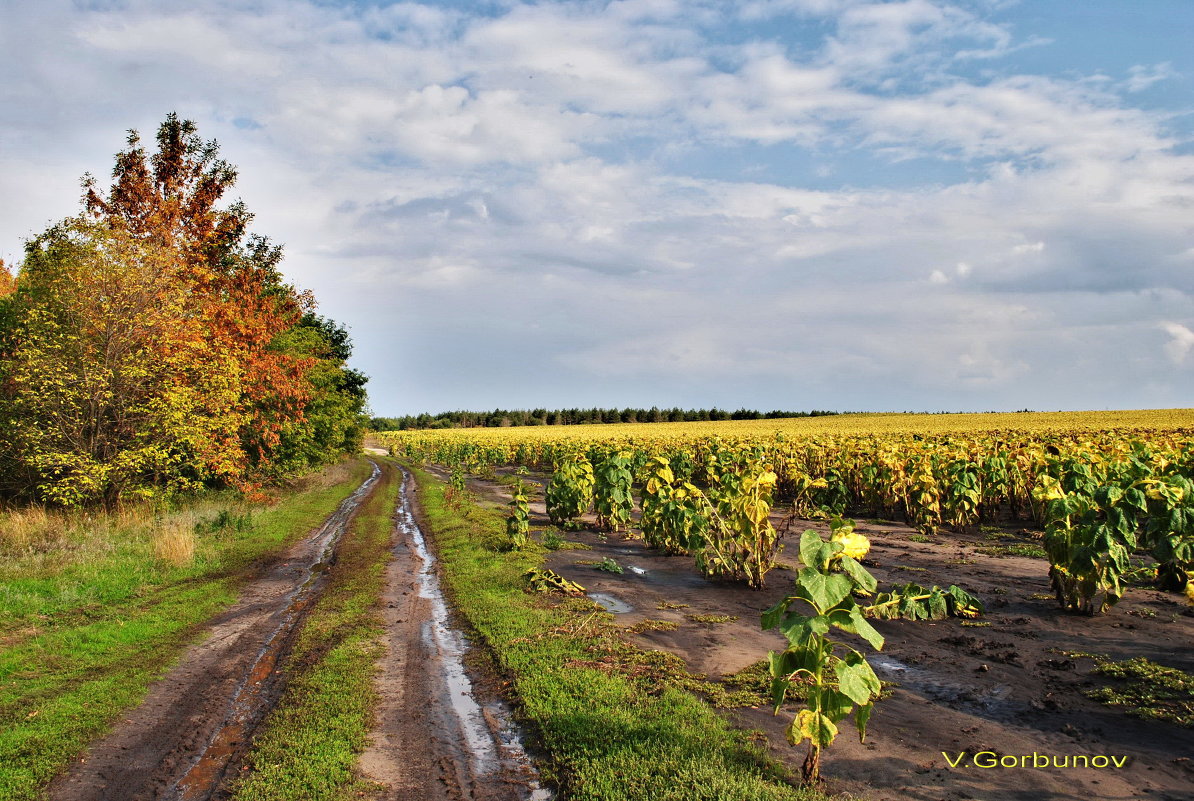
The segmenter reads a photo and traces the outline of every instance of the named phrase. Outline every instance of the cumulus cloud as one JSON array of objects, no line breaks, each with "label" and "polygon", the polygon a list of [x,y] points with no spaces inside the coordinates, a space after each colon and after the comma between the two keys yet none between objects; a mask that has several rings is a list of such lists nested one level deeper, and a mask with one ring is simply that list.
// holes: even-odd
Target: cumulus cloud
[{"label": "cumulus cloud", "polygon": [[[287,245],[287,277],[317,292],[325,313],[352,324],[359,366],[374,375],[373,404],[379,413],[471,406],[642,404],[893,409],[1176,405],[1194,389],[1185,364],[1194,338],[1186,324],[1191,293],[1189,208],[1194,207],[1194,166],[1163,112],[1133,105],[1134,95],[1176,74],[1170,65],[1134,67],[1120,84],[1062,70],[1017,69],[1014,54],[1043,40],[975,4],[922,0],[880,3],[857,0],[622,0],[610,3],[493,3],[478,11],[427,2],[366,6],[284,0],[74,3],[17,4],[0,33],[10,57],[0,73],[0,165],[11,188],[0,199],[0,256],[12,257],[21,237],[74,210],[82,172],[105,174],[128,126],[149,134],[169,109],[195,119],[241,170],[240,192],[257,215],[256,227]],[[1130,375],[1108,388],[1098,367],[1117,354]]]},{"label": "cumulus cloud", "polygon": [[1183,325],[1172,322],[1163,322],[1160,327],[1170,336],[1164,347],[1165,352],[1169,359],[1176,365],[1183,365],[1190,351],[1194,349],[1194,331]]}]

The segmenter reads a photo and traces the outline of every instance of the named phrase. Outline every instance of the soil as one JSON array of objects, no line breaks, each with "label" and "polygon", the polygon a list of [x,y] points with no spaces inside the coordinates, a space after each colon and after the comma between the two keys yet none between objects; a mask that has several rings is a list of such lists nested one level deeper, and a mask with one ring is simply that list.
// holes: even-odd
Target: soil
[{"label": "soil", "polygon": [[50,785],[49,796],[56,801],[146,801],[153,798],[198,801],[224,796],[228,779],[235,775],[257,725],[281,693],[284,683],[284,665],[298,627],[323,587],[327,567],[334,562],[336,544],[365,497],[373,490],[381,473],[375,462],[373,474],[317,529],[261,567],[260,573],[244,588],[236,604],[211,621],[203,641],[188,648],[176,666],[151,686],[145,701],[116,726],[109,735],[93,743],[82,758]]},{"label": "soil", "polygon": [[382,609],[388,635],[376,685],[381,699],[370,745],[358,763],[363,774],[378,786],[373,798],[395,799],[504,801],[549,798],[539,787],[518,733],[510,722],[510,713],[490,686],[478,686],[463,664],[468,646],[453,623],[436,577],[435,560],[424,541],[412,499],[418,489],[408,474],[396,520],[396,540],[386,574]]},{"label": "soil", "polygon": [[[1107,683],[1091,675],[1092,659],[1065,655],[1072,652],[1098,653],[1119,660],[1140,656],[1194,673],[1194,619],[1178,595],[1134,587],[1110,613],[1092,617],[1066,614],[1052,601],[1044,559],[981,552],[998,544],[1039,545],[1039,534],[1011,525],[969,534],[943,532],[928,543],[916,542],[917,531],[898,523],[860,520],[857,529],[873,541],[865,563],[883,588],[912,581],[927,586],[957,584],[986,602],[985,627],[962,626],[962,620],[874,622],[887,641],[882,652],[868,657],[892,693],[877,704],[862,745],[849,722],[822,760],[827,790],[879,801],[982,799],[992,801],[1087,801],[1094,799],[1194,800],[1194,730],[1163,721],[1145,721],[1087,698],[1082,691]],[[779,632],[759,629],[759,614],[786,596],[795,573],[789,568],[772,570],[764,590],[702,578],[689,557],[661,555],[638,542],[588,529],[563,535],[592,548],[549,553],[546,566],[631,610],[615,616],[627,627],[648,619],[674,621],[679,628],[628,635],[634,644],[679,655],[692,671],[719,678],[749,666],[785,644]],[[773,754],[798,771],[805,749],[788,746],[783,734],[794,712],[744,708],[728,713],[740,727],[764,732]],[[1033,756],[1128,756],[1126,767],[1033,768]],[[973,765],[969,757],[981,751],[1028,758],[1026,766],[984,768]],[[509,490],[497,482],[471,481],[471,489],[483,504],[506,503]],[[531,506],[532,531],[549,526],[540,494]],[[625,571],[614,575],[576,562],[615,559]],[[688,614],[733,615],[738,620],[720,625],[689,621]],[[803,529],[828,530],[822,521],[800,521],[787,540],[790,549]],[[964,750],[969,755],[954,768],[946,761]],[[780,563],[799,561],[791,551],[779,554]],[[665,602],[689,605],[678,609],[659,608]]]}]

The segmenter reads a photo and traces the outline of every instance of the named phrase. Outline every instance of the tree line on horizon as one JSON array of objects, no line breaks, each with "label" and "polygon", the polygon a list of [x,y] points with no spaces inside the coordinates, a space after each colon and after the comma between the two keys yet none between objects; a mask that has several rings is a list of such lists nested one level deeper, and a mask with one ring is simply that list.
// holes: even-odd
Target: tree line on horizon
[{"label": "tree line on horizon", "polygon": [[217,142],[201,140],[193,123],[170,113],[157,131],[157,153],[148,154],[135,131],[130,131],[126,149],[117,154],[111,187],[103,193],[90,175],[84,177],[83,209],[26,242],[23,261],[13,274],[0,261],[0,497],[69,506],[157,497],[210,485],[249,490],[358,450],[365,426],[365,375],[345,366],[353,348],[345,327],[317,314],[314,296],[285,282],[279,268],[282,248],[247,230],[253,216],[239,200],[221,209],[217,204],[237,179],[236,169],[219,157]]},{"label": "tree line on horizon", "polygon": [[679,422],[797,418],[835,415],[839,412],[821,410],[761,412],[742,408],[732,412],[716,408],[704,409],[658,408],[591,408],[513,410],[496,409],[490,412],[452,411],[434,415],[426,413],[395,417],[372,417],[369,426],[373,431],[485,427],[599,424]]}]

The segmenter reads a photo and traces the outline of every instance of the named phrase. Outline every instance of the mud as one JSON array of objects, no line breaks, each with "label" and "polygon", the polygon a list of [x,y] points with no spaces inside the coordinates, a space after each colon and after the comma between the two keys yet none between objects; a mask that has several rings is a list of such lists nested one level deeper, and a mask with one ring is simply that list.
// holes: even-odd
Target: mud
[{"label": "mud", "polygon": [[[1104,683],[1090,674],[1091,660],[1066,656],[1066,652],[1094,652],[1119,660],[1140,656],[1194,672],[1194,620],[1176,595],[1134,587],[1112,612],[1094,618],[1063,613],[1051,598],[1044,559],[983,553],[994,544],[1039,544],[1039,534],[1009,524],[997,532],[965,534],[943,533],[928,543],[915,542],[916,531],[897,523],[859,521],[858,530],[873,540],[867,565],[882,587],[912,581],[926,585],[958,585],[978,595],[987,604],[986,627],[965,627],[956,619],[932,622],[876,621],[887,645],[869,659],[893,693],[878,703],[862,745],[848,722],[822,762],[828,788],[875,801],[952,801],[957,798],[996,801],[1089,801],[1093,799],[1194,800],[1194,731],[1161,721],[1144,721],[1086,698],[1082,691]],[[646,619],[674,621],[677,630],[649,630],[629,637],[643,648],[665,650],[683,658],[691,670],[716,678],[739,671],[785,645],[781,634],[759,629],[759,614],[786,595],[795,572],[776,568],[761,592],[699,576],[690,558],[661,556],[635,541],[587,530],[565,535],[593,549],[550,553],[546,566],[586,587],[591,597],[602,596],[635,607],[615,619],[627,628]],[[951,768],[944,755],[986,750],[1002,755],[1128,756],[1125,768],[987,768],[965,762]],[[786,744],[783,732],[794,712],[746,708],[728,713],[740,727],[764,732],[773,754],[797,771],[805,753]],[[496,483],[474,481],[470,487],[486,505],[508,500],[506,488]],[[779,562],[796,564],[796,536],[805,528],[825,530],[823,522],[799,521]],[[735,622],[704,626],[687,620],[686,614],[737,615]],[[612,558],[625,568],[624,574],[607,573],[576,562],[598,560]],[[549,525],[540,495],[532,505],[532,531]],[[664,601],[684,608],[659,608]]]},{"label": "mud", "polygon": [[468,644],[453,621],[439,583],[435,560],[416,517],[413,499],[417,487],[407,476],[396,516],[396,538],[383,596],[387,638],[377,685],[381,699],[371,743],[360,760],[360,770],[377,788],[373,797],[388,799],[476,799],[480,801],[544,801],[552,796],[540,786],[508,707],[496,695],[477,688],[465,666]]},{"label": "mud", "polygon": [[381,470],[374,462],[372,475],[316,530],[281,553],[244,588],[236,604],[212,621],[203,641],[187,649],[176,667],[152,685],[145,701],[116,726],[112,733],[92,744],[84,756],[49,786],[49,797],[57,801],[203,801],[224,796],[226,780],[236,773],[256,726],[283,690],[283,665],[301,621],[322,589],[327,567],[334,562],[336,546],[358,508],[377,483]]}]

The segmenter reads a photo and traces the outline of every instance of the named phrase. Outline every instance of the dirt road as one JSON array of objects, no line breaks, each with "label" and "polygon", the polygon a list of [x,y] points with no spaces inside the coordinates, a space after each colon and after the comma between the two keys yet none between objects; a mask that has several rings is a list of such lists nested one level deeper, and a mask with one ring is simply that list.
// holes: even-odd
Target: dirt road
[{"label": "dirt road", "polygon": [[179,799],[197,801],[215,797],[230,767],[235,768],[246,749],[254,728],[276,699],[280,690],[281,666],[301,620],[322,589],[324,576],[337,544],[359,506],[378,481],[382,471],[374,461],[372,474],[310,535],[286,549],[262,574],[246,586],[236,604],[210,623],[208,636],[185,652],[178,665],[152,685],[145,701],[118,724],[110,735],[94,743],[83,758],[50,785],[50,797],[56,801],[139,801],[151,799]]},{"label": "dirt road", "polygon": [[[210,623],[207,637],[187,650],[176,667],[151,686],[147,699],[49,786],[52,801],[204,801],[229,797],[229,785],[240,770],[256,728],[285,690],[286,662],[300,625],[334,570],[336,547],[363,502],[377,487],[383,471],[398,470],[392,463],[373,460],[373,474],[316,530],[278,555],[243,591],[236,605]],[[464,799],[499,801],[550,798],[540,789],[507,710],[496,697],[478,699],[462,662],[468,645],[453,625],[436,576],[435,563],[417,523],[408,493],[414,488],[406,475],[393,533],[393,561],[389,564],[383,606],[387,628],[386,653],[377,679],[381,700],[372,746],[362,759],[360,771],[376,782],[375,798]]]},{"label": "dirt road", "polygon": [[412,501],[416,488],[408,474],[404,483],[396,520],[396,542],[388,569],[383,611],[387,630],[386,650],[377,684],[381,700],[371,746],[361,758],[361,771],[380,786],[376,798],[395,799],[506,801],[550,798],[539,786],[507,709],[498,698],[477,689],[463,667],[467,643],[453,624],[439,584],[434,558],[423,535]]}]

